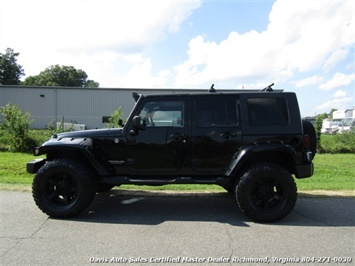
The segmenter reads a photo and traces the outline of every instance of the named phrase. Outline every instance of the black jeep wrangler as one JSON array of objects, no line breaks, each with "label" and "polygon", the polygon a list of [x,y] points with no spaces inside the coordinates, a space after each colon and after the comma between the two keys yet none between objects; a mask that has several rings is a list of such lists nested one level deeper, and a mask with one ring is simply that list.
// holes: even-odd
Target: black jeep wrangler
[{"label": "black jeep wrangler", "polygon": [[35,202],[42,211],[52,217],[62,218],[72,216],[85,209],[93,200],[97,192],[107,191],[122,184],[153,185],[176,184],[216,184],[235,194],[237,202],[242,211],[253,220],[259,222],[272,222],[283,218],[291,212],[297,200],[297,189],[292,174],[297,178],[312,177],[316,143],[315,131],[311,123],[301,120],[297,99],[295,93],[272,90],[271,85],[260,91],[236,91],[229,93],[220,93],[212,88],[212,92],[197,94],[138,95],[134,93],[135,106],[123,128],[115,128],[62,133],[53,135],[50,140],[34,150],[36,156],[46,154],[46,159],[38,159],[27,163],[27,172],[35,174],[32,188]]}]

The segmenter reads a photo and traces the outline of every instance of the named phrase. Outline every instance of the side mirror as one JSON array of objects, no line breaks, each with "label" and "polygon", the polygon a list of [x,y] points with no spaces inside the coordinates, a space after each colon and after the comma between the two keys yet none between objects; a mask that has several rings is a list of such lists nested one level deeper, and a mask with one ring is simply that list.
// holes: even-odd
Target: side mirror
[{"label": "side mirror", "polygon": [[136,129],[145,129],[145,127],[141,120],[140,116],[134,116],[132,120],[132,127]]},{"label": "side mirror", "polygon": [[123,121],[122,119],[118,119],[118,125],[122,127],[124,126]]}]

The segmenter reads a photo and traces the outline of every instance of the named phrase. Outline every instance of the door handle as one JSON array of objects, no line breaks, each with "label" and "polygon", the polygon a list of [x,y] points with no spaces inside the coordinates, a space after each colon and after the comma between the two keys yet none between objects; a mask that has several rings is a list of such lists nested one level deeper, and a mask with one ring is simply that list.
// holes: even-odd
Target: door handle
[{"label": "door handle", "polygon": [[170,134],[170,139],[177,141],[182,140],[186,139],[185,138],[185,135],[180,133],[175,133],[171,135]]},{"label": "door handle", "polygon": [[228,139],[236,137],[236,134],[234,133],[229,132],[225,132],[221,134],[220,137],[226,139]]}]

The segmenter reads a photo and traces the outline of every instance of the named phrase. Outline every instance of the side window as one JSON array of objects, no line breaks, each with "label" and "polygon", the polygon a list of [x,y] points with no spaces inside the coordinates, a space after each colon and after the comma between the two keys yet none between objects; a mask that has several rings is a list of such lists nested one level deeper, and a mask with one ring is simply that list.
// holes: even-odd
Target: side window
[{"label": "side window", "polygon": [[141,120],[146,127],[183,127],[183,105],[184,107],[183,101],[150,101],[145,103],[143,108],[138,115],[141,117]]},{"label": "side window", "polygon": [[287,103],[284,98],[248,98],[247,101],[248,113],[249,121],[251,126],[281,126],[289,124],[289,117]]},{"label": "side window", "polygon": [[208,127],[231,126],[235,126],[237,123],[237,110],[235,102],[233,98],[229,99],[220,97],[221,98],[203,98],[195,100],[195,123],[196,127]]}]

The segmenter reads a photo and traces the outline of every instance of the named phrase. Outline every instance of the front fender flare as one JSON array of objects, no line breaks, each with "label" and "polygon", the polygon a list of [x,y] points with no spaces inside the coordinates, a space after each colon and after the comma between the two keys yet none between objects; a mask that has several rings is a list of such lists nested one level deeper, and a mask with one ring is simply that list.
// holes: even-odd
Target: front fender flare
[{"label": "front fender flare", "polygon": [[35,156],[37,156],[54,152],[70,153],[72,151],[76,151],[80,153],[83,157],[89,161],[89,162],[98,173],[100,175],[108,175],[109,173],[108,169],[101,163],[97,160],[92,152],[93,146],[93,140],[90,138],[52,138],[39,147],[35,149]]}]

